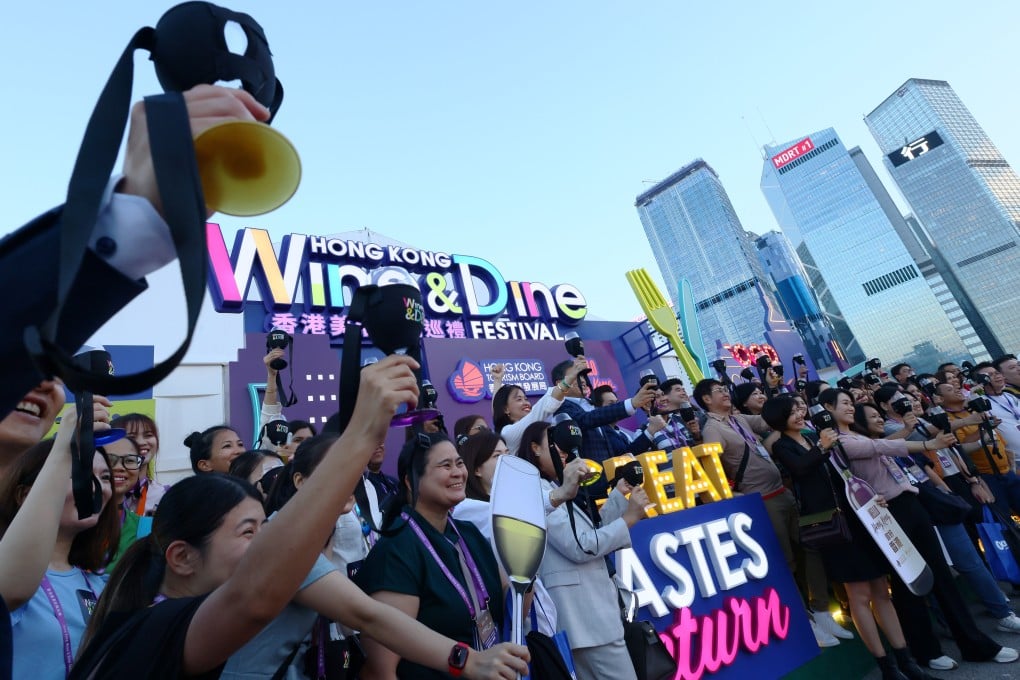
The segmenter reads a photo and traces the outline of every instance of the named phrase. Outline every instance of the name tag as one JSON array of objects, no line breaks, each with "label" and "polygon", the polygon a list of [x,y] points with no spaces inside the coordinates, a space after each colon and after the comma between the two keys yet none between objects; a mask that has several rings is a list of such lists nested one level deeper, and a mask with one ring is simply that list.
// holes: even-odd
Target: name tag
[{"label": "name tag", "polygon": [[497,630],[489,610],[485,608],[475,616],[475,626],[476,648],[480,650],[485,650],[497,644],[498,640]]}]

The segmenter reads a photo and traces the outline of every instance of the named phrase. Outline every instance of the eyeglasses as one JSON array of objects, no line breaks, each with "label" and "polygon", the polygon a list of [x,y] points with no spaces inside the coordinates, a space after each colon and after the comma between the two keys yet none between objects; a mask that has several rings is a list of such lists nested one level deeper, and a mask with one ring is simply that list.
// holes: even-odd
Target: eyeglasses
[{"label": "eyeglasses", "polygon": [[473,425],[469,430],[469,433],[473,434],[484,431],[488,431],[489,427],[483,423]]},{"label": "eyeglasses", "polygon": [[144,457],[136,454],[128,454],[123,456],[111,454],[106,454],[111,468],[115,467],[119,463],[127,470],[139,470],[144,461]]},{"label": "eyeglasses", "polygon": [[711,391],[714,394],[729,394],[729,390],[723,386],[714,386]]}]

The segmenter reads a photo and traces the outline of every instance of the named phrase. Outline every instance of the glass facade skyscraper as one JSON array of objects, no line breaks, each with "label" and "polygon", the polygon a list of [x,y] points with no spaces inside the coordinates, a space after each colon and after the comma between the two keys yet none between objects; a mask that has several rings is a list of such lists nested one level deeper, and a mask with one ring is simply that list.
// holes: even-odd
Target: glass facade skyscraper
[{"label": "glass facade skyscraper", "polygon": [[858,165],[864,159],[853,157],[859,150],[848,151],[832,128],[781,145],[766,146],[761,188],[783,231],[800,239],[796,250],[810,255],[811,266],[824,278],[824,288],[852,331],[864,354],[881,358],[888,365],[902,359],[926,363],[937,357],[958,361],[970,355],[892,224],[889,216]]},{"label": "glass facade skyscraper", "polygon": [[833,334],[810,286],[803,266],[785,235],[777,231],[771,231],[755,238],[759,259],[767,275],[772,279],[783,313],[801,336],[814,366],[819,367],[827,366],[839,361],[847,362],[848,360],[842,347],[834,341]]},{"label": "glass facade skyscraper", "polygon": [[690,282],[704,343],[711,354],[718,340],[724,344],[765,342],[767,308],[762,302],[761,294],[775,310],[781,309],[757,258],[753,240],[747,237],[717,174],[705,161],[699,159],[684,167],[636,198],[635,206],[673,302],[677,305],[678,283],[685,278]]},{"label": "glass facade skyscraper", "polygon": [[989,352],[994,355],[1020,350],[1020,307],[1016,303],[1020,280],[1020,179],[946,81],[910,79],[864,118],[884,156],[884,163],[920,223],[974,307],[967,311],[973,326],[979,331]]}]

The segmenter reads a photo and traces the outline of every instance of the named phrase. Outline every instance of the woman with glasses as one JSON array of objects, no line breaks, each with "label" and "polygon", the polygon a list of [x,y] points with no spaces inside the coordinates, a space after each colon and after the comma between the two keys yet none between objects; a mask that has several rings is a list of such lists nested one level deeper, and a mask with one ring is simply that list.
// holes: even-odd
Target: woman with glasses
[{"label": "woman with glasses", "polygon": [[[391,504],[384,517],[382,537],[370,552],[355,580],[373,598],[398,609],[435,631],[458,641],[449,658],[449,674],[460,675],[476,651],[490,649],[500,640],[506,588],[490,544],[472,523],[450,518],[450,511],[464,499],[468,473],[463,460],[445,434],[419,434],[405,444],[398,458],[398,478],[405,502]],[[440,678],[449,676],[399,657],[378,641],[362,636],[367,659],[363,677]]]},{"label": "woman with glasses", "polygon": [[735,408],[745,415],[761,415],[764,406],[766,402],[766,396],[759,385],[752,383],[742,383],[734,389],[732,402]]},{"label": "woman with glasses", "polygon": [[125,510],[140,516],[153,516],[159,502],[170,486],[156,482],[156,459],[159,449],[159,432],[154,420],[147,415],[140,413],[131,413],[115,417],[111,422],[111,428],[123,428],[127,433],[127,437],[133,441],[137,447],[137,452],[144,460],[141,473],[137,477],[136,483],[125,492],[123,506]]},{"label": "woman with glasses", "polygon": [[454,425],[453,439],[459,449],[468,438],[480,433],[491,429],[483,415],[472,414],[459,418]]},{"label": "woman with glasses", "polygon": [[107,444],[101,449],[106,453],[112,476],[112,495],[111,502],[118,510],[121,529],[120,540],[108,566],[111,571],[120,557],[134,541],[147,535],[151,528],[151,517],[141,517],[127,508],[127,497],[130,491],[137,487],[139,478],[144,467],[145,459],[139,452],[137,444],[130,438],[126,437]]}]

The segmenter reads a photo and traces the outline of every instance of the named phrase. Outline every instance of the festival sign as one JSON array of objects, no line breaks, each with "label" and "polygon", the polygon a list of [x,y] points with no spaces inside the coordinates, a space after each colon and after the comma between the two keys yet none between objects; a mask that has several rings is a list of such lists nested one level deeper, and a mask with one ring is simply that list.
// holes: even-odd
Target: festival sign
[{"label": "festival sign", "polygon": [[428,338],[480,338],[492,340],[563,340],[560,325],[575,326],[587,316],[587,301],[575,286],[564,283],[549,287],[539,282],[507,281],[495,266],[482,258],[398,246],[298,234],[285,235],[278,253],[265,229],[247,228],[238,231],[229,252],[219,224],[207,222],[206,237],[210,265],[208,285],[215,309],[220,312],[239,313],[250,303],[261,301],[265,316],[264,331],[276,327],[293,334],[325,335],[335,340],[343,336],[347,308],[355,290],[365,284],[406,283],[421,288],[426,317],[424,335]]},{"label": "festival sign", "polygon": [[[617,576],[624,588],[635,593],[638,607],[637,619],[650,620],[679,665],[675,680],[698,680],[709,675],[713,678],[780,677],[820,654],[801,599],[759,494],[732,496],[719,459],[721,445],[713,443],[675,450],[671,455],[661,451],[638,455],[644,471],[644,487],[655,507],[648,518],[631,527],[632,547],[615,553]],[[607,478],[630,457],[605,460]],[[666,495],[668,485],[674,484],[676,497]],[[672,459],[672,469],[660,469]]]}]

